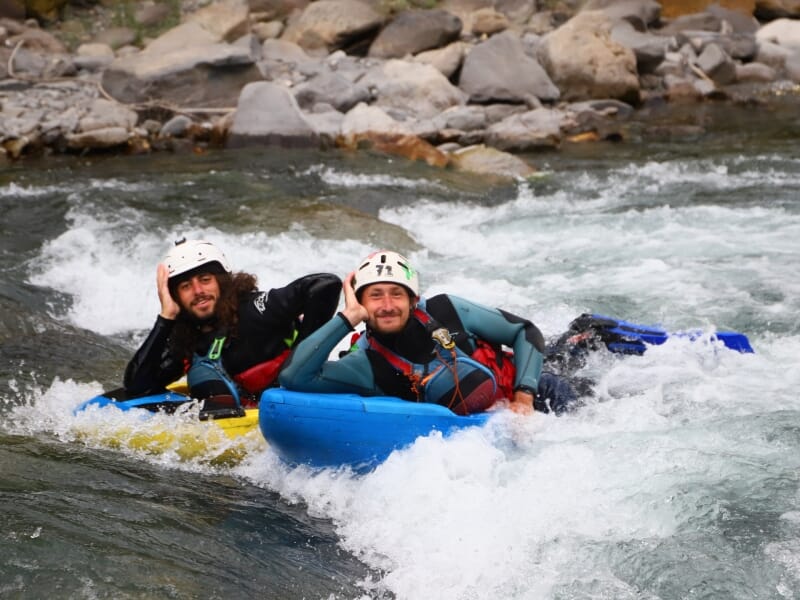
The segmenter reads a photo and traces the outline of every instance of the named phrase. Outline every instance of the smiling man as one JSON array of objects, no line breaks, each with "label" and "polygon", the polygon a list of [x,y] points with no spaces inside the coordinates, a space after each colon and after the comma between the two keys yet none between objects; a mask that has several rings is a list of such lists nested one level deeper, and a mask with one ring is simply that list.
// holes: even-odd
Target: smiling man
[{"label": "smiling man", "polygon": [[[536,409],[548,410],[544,400],[553,401],[550,397],[552,374],[542,374],[544,338],[533,323],[500,309],[486,307],[452,295],[441,294],[426,300],[420,296],[418,275],[406,258],[393,251],[379,250],[362,260],[356,270],[347,275],[344,282],[345,309],[296,347],[279,378],[281,386],[292,390],[323,393],[355,393],[366,396],[389,395],[412,401],[430,402],[445,405],[459,415],[485,411],[500,401],[508,401],[511,409],[526,415]],[[336,361],[327,361],[329,354],[344,337],[362,322],[367,326],[349,351]],[[563,407],[576,398],[574,391],[559,387],[558,407]],[[503,351],[503,346],[513,349],[513,354]]]},{"label": "smiling man", "polygon": [[242,272],[234,273],[225,255],[212,243],[201,240],[180,240],[157,267],[157,287],[161,309],[153,329],[127,366],[124,381],[126,392],[132,396],[163,392],[165,386],[186,374],[192,397],[205,400],[204,409],[239,408],[257,402],[260,392],[276,383],[277,375],[295,342],[304,338],[332,317],[338,304],[342,281],[337,276],[324,273],[304,276],[283,287],[264,292],[258,290],[255,276]]}]

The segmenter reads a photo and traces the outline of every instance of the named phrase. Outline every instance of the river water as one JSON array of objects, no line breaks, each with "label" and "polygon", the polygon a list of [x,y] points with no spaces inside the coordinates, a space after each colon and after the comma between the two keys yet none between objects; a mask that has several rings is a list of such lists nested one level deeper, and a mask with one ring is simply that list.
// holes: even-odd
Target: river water
[{"label": "river water", "polygon": [[[719,117],[711,134],[576,146],[530,156],[541,175],[527,182],[494,181],[367,153],[256,151],[129,157],[66,157],[6,166],[0,178],[0,598],[516,598],[732,598],[800,598],[800,268],[800,124],[796,110],[767,116],[753,107]],[[558,334],[581,312],[592,311],[677,330],[698,328],[707,334],[695,342],[677,338],[638,357],[594,355],[585,372],[596,378],[595,395],[575,416],[538,415],[523,421],[502,415],[483,429],[425,438],[366,475],[285,467],[261,442],[238,464],[115,448],[100,436],[79,435],[73,409],[83,400],[119,384],[126,362],[156,318],[155,265],[174,238],[204,237],[221,245],[236,268],[256,273],[263,289],[315,270],[346,274],[370,250],[391,246],[416,263],[427,295],[447,291],[528,316],[548,335]],[[711,333],[728,328],[748,334],[756,353],[741,354],[719,347]],[[102,430],[105,417],[97,412],[93,426]]]}]

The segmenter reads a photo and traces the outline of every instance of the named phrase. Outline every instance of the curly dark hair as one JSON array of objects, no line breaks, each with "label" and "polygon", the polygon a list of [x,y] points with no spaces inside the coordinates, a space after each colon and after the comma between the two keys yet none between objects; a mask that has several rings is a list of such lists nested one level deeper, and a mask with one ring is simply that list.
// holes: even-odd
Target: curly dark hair
[{"label": "curly dark hair", "polygon": [[[257,280],[254,275],[243,272],[232,273],[222,272],[214,273],[220,289],[220,297],[216,306],[214,318],[214,325],[218,330],[225,331],[228,337],[235,338],[238,334],[238,308],[241,303],[251,293],[257,290]],[[170,346],[173,353],[187,359],[191,357],[202,334],[197,321],[190,316],[186,311],[182,310],[177,317],[173,330],[170,336]]]}]

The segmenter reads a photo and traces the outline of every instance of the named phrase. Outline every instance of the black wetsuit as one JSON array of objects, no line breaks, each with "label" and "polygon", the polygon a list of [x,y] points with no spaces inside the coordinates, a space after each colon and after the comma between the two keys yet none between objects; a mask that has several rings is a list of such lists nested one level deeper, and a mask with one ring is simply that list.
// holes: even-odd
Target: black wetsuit
[{"label": "black wetsuit", "polygon": [[[296,341],[302,340],[332,317],[338,305],[341,291],[341,281],[336,275],[324,273],[302,277],[281,288],[275,288],[268,292],[254,291],[240,303],[238,313],[238,335],[226,339],[221,358],[225,370],[233,377],[260,363],[274,359],[284,352],[297,331]],[[124,376],[125,392],[131,396],[161,393],[169,383],[181,378],[186,368],[183,356],[176,355],[170,348],[169,339],[176,321],[163,318],[159,315],[151,332],[128,364]],[[202,356],[206,355],[211,343],[220,332],[212,331],[201,336],[196,347],[190,350]]]}]

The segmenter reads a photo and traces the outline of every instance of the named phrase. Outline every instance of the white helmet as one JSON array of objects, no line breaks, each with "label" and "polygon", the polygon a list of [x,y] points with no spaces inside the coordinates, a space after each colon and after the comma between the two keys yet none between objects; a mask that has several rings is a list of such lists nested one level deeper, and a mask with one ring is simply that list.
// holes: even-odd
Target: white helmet
[{"label": "white helmet", "polygon": [[419,296],[419,282],[417,273],[406,258],[396,252],[387,250],[379,250],[371,254],[361,261],[355,275],[354,290],[356,294],[366,286],[376,283],[393,283],[401,285],[410,290],[415,297]]},{"label": "white helmet", "polygon": [[216,246],[209,242],[201,240],[188,240],[184,238],[175,242],[175,246],[168,252],[163,261],[167,266],[169,274],[169,280],[199,267],[216,263],[226,272],[230,273],[232,270],[225,256]]}]

